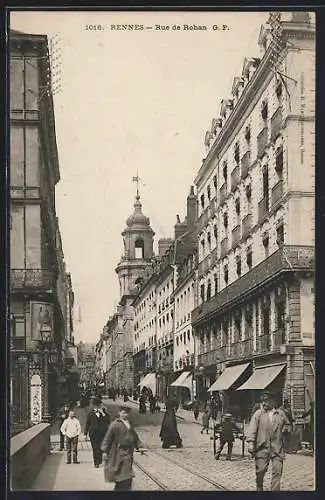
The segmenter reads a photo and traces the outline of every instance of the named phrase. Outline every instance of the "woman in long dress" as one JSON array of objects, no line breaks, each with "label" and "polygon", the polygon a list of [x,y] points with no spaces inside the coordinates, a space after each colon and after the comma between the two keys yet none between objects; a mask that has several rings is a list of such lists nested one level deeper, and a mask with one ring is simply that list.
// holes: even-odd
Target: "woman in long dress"
[{"label": "woman in long dress", "polygon": [[162,448],[166,449],[175,444],[177,448],[182,448],[182,440],[179,434],[177,427],[177,423],[175,411],[173,406],[167,404],[165,413],[163,419],[159,436],[162,442]]}]

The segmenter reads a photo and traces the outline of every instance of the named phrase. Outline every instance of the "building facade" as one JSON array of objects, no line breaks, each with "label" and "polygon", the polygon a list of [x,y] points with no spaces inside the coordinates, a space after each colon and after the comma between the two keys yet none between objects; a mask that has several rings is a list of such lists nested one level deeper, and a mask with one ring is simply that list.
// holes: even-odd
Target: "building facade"
[{"label": "building facade", "polygon": [[11,142],[10,165],[10,199],[11,203],[10,226],[10,315],[11,364],[10,393],[12,431],[16,432],[42,420],[49,420],[55,412],[61,393],[59,382],[63,368],[63,343],[65,335],[66,319],[59,280],[61,275],[60,244],[55,205],[55,186],[60,178],[55,131],[54,112],[49,80],[50,68],[47,37],[10,31],[10,136]]},{"label": "building facade", "polygon": [[[314,223],[305,225],[304,220],[314,221],[315,115],[315,26],[309,13],[286,13],[262,27],[258,41],[261,51],[261,58],[245,58],[242,74],[234,79],[231,99],[222,100],[219,118],[214,119],[206,137],[207,155],[195,180],[199,202],[198,304],[191,316],[198,349],[198,361],[204,370],[203,385],[208,388],[218,377],[217,390],[225,391],[225,403],[231,407],[251,405],[257,398],[261,389],[270,388],[278,393],[279,403],[286,395],[290,400],[297,423],[314,398],[313,378],[314,358]],[[233,366],[239,366],[235,379]]]}]

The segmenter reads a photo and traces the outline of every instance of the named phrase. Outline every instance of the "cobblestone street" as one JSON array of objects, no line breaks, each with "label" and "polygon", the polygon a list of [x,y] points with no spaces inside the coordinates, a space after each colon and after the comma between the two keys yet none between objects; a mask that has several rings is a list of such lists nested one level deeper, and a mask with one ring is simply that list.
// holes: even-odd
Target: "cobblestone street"
[{"label": "cobblestone street", "polygon": [[[192,421],[192,414],[188,412],[189,421],[184,420],[187,412],[180,410],[183,420],[178,419],[178,428],[182,438],[184,447],[179,449],[162,450],[159,436],[160,424],[164,413],[139,415],[136,404],[129,402],[132,407],[131,419],[136,427],[145,448],[144,454],[136,453],[134,469],[135,475],[133,490],[182,490],[213,491],[220,490],[255,491],[254,461],[246,454],[242,457],[241,440],[236,440],[234,447],[233,461],[226,461],[223,455],[217,463],[213,456],[213,443],[210,435],[200,434],[200,426]],[[52,437],[52,452],[46,462],[33,487],[34,490],[72,491],[109,490],[113,489],[114,485],[105,483],[102,468],[97,469],[93,467],[90,443],[81,436],[79,446],[79,465],[67,465],[65,452],[59,451],[59,442],[58,429],[54,427]],[[293,491],[314,491],[314,461],[312,457],[299,455],[288,454],[285,461],[282,482],[282,490]],[[119,401],[113,402],[104,400],[111,414],[116,415]],[[78,414],[83,428],[86,411],[79,409]],[[268,490],[270,485],[270,473],[265,477],[265,489]]]}]

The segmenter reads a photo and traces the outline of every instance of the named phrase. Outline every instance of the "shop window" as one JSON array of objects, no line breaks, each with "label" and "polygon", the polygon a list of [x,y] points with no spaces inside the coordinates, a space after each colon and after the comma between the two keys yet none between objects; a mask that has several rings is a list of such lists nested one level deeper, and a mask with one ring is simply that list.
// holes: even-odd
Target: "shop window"
[{"label": "shop window", "polygon": [[284,226],[282,222],[276,229],[277,238],[276,241],[278,246],[282,246],[284,243]]}]

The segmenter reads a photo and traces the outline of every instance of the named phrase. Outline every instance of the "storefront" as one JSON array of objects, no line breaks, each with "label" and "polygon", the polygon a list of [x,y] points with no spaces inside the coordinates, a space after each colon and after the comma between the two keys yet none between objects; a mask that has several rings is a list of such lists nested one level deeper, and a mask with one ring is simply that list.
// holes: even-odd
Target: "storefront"
[{"label": "storefront", "polygon": [[192,372],[186,371],[182,372],[174,382],[170,384],[170,390],[175,391],[177,399],[182,406],[188,403],[194,399],[193,375]]}]

